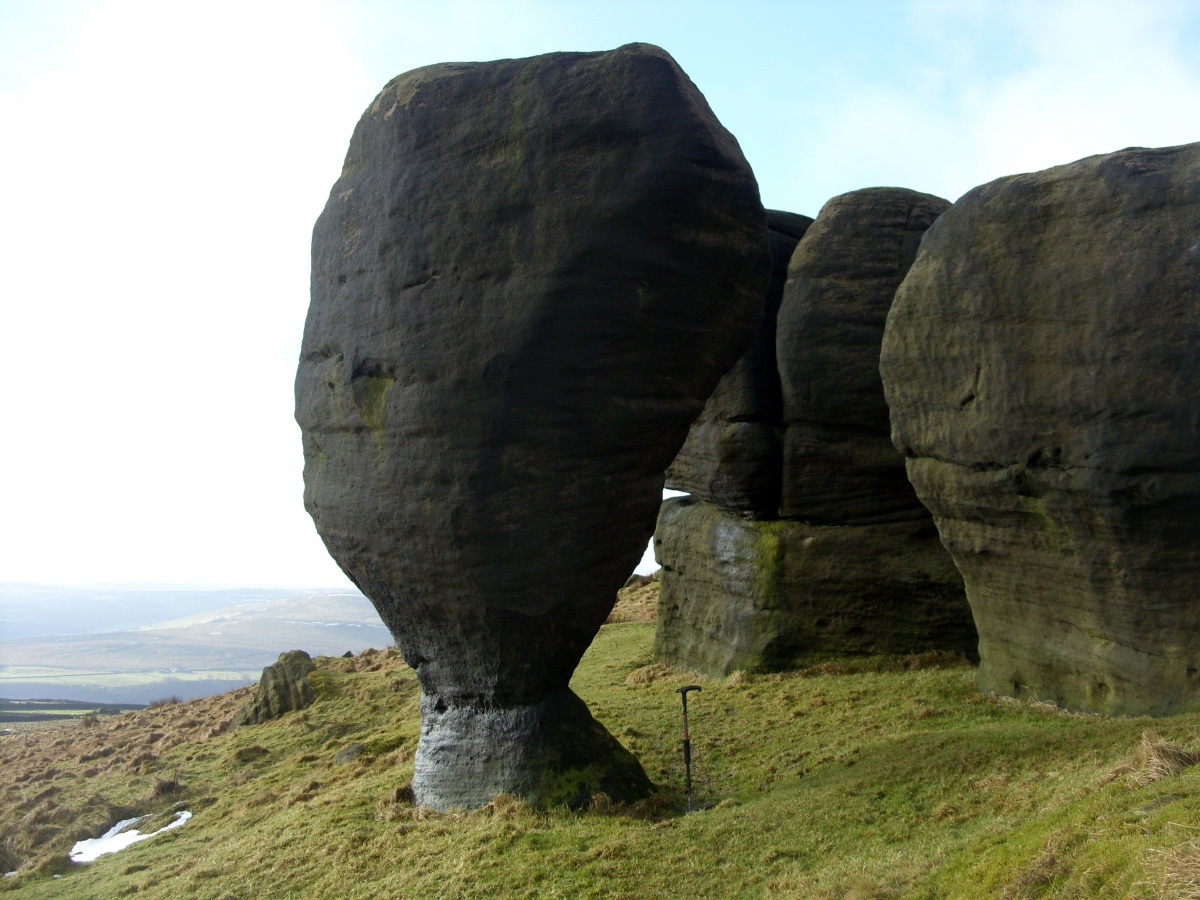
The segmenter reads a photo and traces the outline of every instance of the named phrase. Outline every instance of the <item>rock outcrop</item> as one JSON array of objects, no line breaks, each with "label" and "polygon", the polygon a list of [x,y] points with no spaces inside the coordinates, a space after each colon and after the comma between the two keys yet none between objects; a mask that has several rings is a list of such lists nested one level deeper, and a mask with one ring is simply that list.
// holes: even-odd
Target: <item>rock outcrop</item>
[{"label": "rock outcrop", "polygon": [[816,526],[792,520],[757,521],[693,498],[672,498],[663,503],[655,536],[656,553],[664,562],[655,656],[689,669],[723,676],[734,671],[775,671],[835,656],[944,649],[973,656],[976,640],[963,595],[962,582],[930,519],[858,526]]},{"label": "rock outcrop", "polygon": [[422,721],[413,786],[417,803],[433,807],[476,806],[503,790],[543,804],[578,803],[601,790],[617,801],[643,795],[651,786],[637,761],[612,738],[568,687],[568,679],[652,533],[665,471],[719,379],[745,350],[758,324],[770,269],[767,229],[754,178],[733,137],[719,124],[696,88],[667,54],[649,45],[629,45],[608,53],[556,54],[522,60],[429,66],[400,76],[385,87],[355,129],[343,172],[314,230],[311,302],[296,387],[298,420],[304,433],[306,505],[334,559],[375,604],[422,683]]},{"label": "rock outcrop", "polygon": [[788,263],[798,242],[812,222],[810,217],[771,209],[767,212],[772,264],[771,280],[764,298],[762,323],[749,349],[719,383],[696,422],[691,426],[686,442],[666,472],[666,486],[714,504],[758,518],[775,518],[779,506],[782,472],[783,405],[776,355],[776,321],[787,278]]},{"label": "rock outcrop", "polygon": [[254,695],[237,714],[231,722],[232,726],[259,724],[289,712],[303,709],[315,699],[315,691],[307,676],[317,668],[307,652],[300,650],[292,650],[281,654],[276,662],[264,668]]},{"label": "rock outcrop", "polygon": [[1039,172],[1003,178],[968,192],[932,227],[889,315],[881,365],[896,446],[905,454],[909,476],[961,571],[980,634],[979,688],[987,692],[1044,699],[1074,709],[1120,714],[1163,713],[1200,706],[1200,424],[1200,144],[1161,149],[1131,149]]},{"label": "rock outcrop", "polygon": [[[668,501],[662,508],[654,541],[663,570],[655,656],[670,664],[719,676],[735,670],[775,670],[831,655],[942,649],[974,656],[976,637],[961,579],[939,541],[931,519],[906,479],[903,457],[891,445],[888,412],[878,371],[878,356],[891,298],[916,254],[923,232],[949,205],[946,200],[898,188],[872,188],[830,199],[793,250],[774,328],[773,378],[745,379],[737,369],[725,377],[688,441],[713,431],[714,409],[739,411],[725,417],[727,433],[741,435],[743,410],[771,410],[770,437],[726,443],[742,453],[726,453],[717,473],[773,472],[774,504],[769,511],[742,500],[748,492],[720,491],[709,485],[750,484],[750,478],[676,479],[672,485],[690,491],[695,499]],[[749,399],[722,389],[732,381]]]}]

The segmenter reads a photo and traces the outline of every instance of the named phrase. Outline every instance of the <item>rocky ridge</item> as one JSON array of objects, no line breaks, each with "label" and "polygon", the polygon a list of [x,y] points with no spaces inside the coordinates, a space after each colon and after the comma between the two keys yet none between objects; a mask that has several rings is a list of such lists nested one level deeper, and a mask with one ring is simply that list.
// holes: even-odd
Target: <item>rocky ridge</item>
[{"label": "rocky ridge", "polygon": [[[832,198],[794,246],[774,244],[776,273],[786,266],[787,278],[771,282],[780,295],[766,304],[778,314],[760,330],[774,340],[769,377],[748,366],[733,369],[723,380],[668,475],[670,486],[693,490],[693,497],[665,501],[656,528],[655,550],[663,569],[656,656],[666,663],[712,675],[782,669],[830,655],[948,650],[974,657],[976,638],[961,580],[906,477],[903,458],[890,443],[888,413],[878,372],[878,354],[891,297],[914,258],[923,233],[950,204],[942,199],[899,188],[872,188]],[[738,449],[718,456],[707,479],[670,478],[672,473],[697,471],[694,447],[722,421],[718,411],[725,412],[727,445]],[[772,488],[746,503],[750,491],[714,490],[715,486],[770,482]],[[750,410],[770,410],[773,417],[743,423]]]}]

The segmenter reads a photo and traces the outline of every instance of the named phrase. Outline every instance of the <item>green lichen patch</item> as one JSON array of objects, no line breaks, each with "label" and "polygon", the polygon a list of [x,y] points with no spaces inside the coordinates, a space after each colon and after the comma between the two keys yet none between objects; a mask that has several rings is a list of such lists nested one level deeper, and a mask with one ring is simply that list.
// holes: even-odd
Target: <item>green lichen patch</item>
[{"label": "green lichen patch", "polygon": [[387,442],[384,430],[387,394],[395,383],[395,378],[383,375],[374,375],[357,379],[355,387],[356,402],[365,426],[372,434],[378,450],[383,448]]}]

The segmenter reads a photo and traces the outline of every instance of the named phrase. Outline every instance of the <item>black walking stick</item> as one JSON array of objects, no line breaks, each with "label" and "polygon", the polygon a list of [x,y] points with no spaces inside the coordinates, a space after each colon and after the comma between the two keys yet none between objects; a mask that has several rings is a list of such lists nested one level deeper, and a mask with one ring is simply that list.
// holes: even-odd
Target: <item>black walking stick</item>
[{"label": "black walking stick", "polygon": [[688,685],[676,690],[681,694],[683,710],[683,752],[685,765],[686,781],[687,810],[690,814],[692,810],[691,750],[688,726],[687,695],[688,691],[702,691],[701,687],[697,685]]}]

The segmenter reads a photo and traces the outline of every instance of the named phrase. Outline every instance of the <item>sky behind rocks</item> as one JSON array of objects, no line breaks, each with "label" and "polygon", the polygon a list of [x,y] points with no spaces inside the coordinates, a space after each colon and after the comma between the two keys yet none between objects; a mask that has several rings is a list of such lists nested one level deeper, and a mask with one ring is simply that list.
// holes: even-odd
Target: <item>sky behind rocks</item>
[{"label": "sky behind rocks", "polygon": [[1132,145],[1162,146],[1200,139],[1200,2],[1007,0],[886,2],[538,0],[405,2],[81,0],[0,0],[0,332],[7,346],[0,439],[3,498],[0,519],[0,581],[344,586],[302,507],[300,434],[292,418],[292,384],[307,301],[309,232],[338,173],[354,122],[387,79],[432,62],[524,56],[557,50],[605,50],[633,40],[658,43],[676,57],[741,144],[757,175],[765,205],[815,216],[826,198],[864,186],[898,185],[954,198],[978,183]]}]

